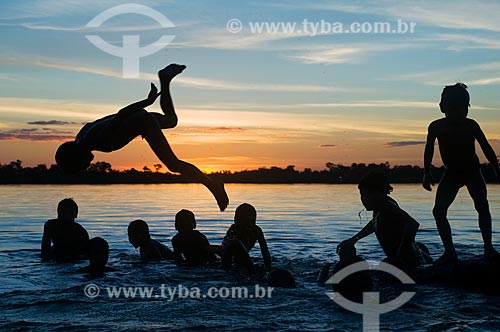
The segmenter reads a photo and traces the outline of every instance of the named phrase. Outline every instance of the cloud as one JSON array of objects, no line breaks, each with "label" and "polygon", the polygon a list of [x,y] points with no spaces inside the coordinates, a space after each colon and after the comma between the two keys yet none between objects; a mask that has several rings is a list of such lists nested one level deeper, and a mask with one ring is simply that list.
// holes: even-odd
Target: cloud
[{"label": "cloud", "polygon": [[[298,92],[360,92],[362,89],[349,87],[338,87],[326,85],[283,84],[279,83],[255,83],[219,80],[188,76],[181,76],[175,79],[176,84],[193,88],[220,90],[247,91]],[[122,79],[124,78],[122,72],[74,64],[65,63],[56,59],[26,59],[9,57],[11,58],[0,58],[0,63],[6,63],[20,65],[26,65],[78,72],[87,73]],[[150,73],[142,73],[139,79],[146,81],[157,81],[157,75]]]},{"label": "cloud", "polygon": [[386,78],[388,80],[392,80],[399,81],[403,80],[416,82],[434,86],[439,86],[443,87],[446,85],[453,84],[458,81],[463,82],[470,86],[479,85],[487,85],[500,83],[500,62],[485,62],[487,63],[474,64],[450,68],[434,70],[423,72],[404,74]]},{"label": "cloud", "polygon": [[424,141],[393,141],[395,142],[390,142],[386,143],[386,146],[389,147],[400,147],[411,146],[420,145],[424,145],[427,143]]},{"label": "cloud", "polygon": [[284,56],[287,58],[300,60],[306,64],[329,64],[352,63],[360,62],[362,58],[365,58],[374,54],[396,50],[414,48],[419,47],[419,44],[397,43],[378,43],[374,44],[366,43],[353,43],[344,45],[326,46],[322,45],[318,46],[310,46],[308,50],[300,52],[298,54]]},{"label": "cloud", "polygon": [[337,146],[334,144],[322,144],[318,146],[320,147],[318,148],[333,148]]},{"label": "cloud", "polygon": [[47,121],[37,121],[27,122],[27,124],[34,125],[66,125],[83,124],[80,122],[72,122],[56,120],[51,120]]},{"label": "cloud", "polygon": [[0,140],[18,140],[43,141],[52,141],[73,140],[74,136],[71,132],[65,131],[53,130],[46,128],[39,129],[37,128],[32,128],[28,129],[15,129],[4,131],[0,131]]},{"label": "cloud", "polygon": [[415,22],[419,25],[427,25],[451,29],[458,29],[496,31],[500,31],[500,22],[497,14],[500,10],[500,4],[493,1],[478,1],[473,4],[469,1],[460,0],[450,1],[417,2],[409,0],[401,0],[396,3],[392,1],[383,0],[378,2],[357,4],[351,1],[321,2],[310,2],[306,5],[288,5],[290,9],[294,8],[298,10],[312,9],[314,10],[343,12],[347,13],[376,15],[393,19],[398,19]]},{"label": "cloud", "polygon": [[[45,25],[33,23],[22,23],[21,26],[28,29],[33,30],[61,31],[72,32],[72,31],[79,32],[84,32],[88,33],[93,32],[119,32],[142,31],[149,31],[166,29],[159,25],[123,26],[103,26],[96,28],[91,28],[84,26],[65,26]],[[8,25],[14,25],[13,23]]]}]

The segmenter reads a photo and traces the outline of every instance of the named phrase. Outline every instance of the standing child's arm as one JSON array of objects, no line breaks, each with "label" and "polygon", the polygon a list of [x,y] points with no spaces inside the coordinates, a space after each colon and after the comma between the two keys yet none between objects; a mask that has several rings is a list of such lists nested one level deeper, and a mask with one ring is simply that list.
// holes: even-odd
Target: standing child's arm
[{"label": "standing child's arm", "polygon": [[428,131],[426,144],[424,154],[424,175],[422,183],[425,190],[431,191],[431,185],[434,185],[434,181],[431,172],[431,165],[434,153],[434,145],[436,138],[435,130],[432,122],[429,126]]},{"label": "standing child's arm", "polygon": [[262,229],[259,227],[257,227],[257,231],[258,231],[257,235],[257,239],[259,243],[264,262],[264,265],[267,270],[271,270],[271,257]]},{"label": "standing child's arm", "polygon": [[497,179],[497,180],[500,184],[500,169],[498,159],[496,154],[494,150],[489,143],[485,135],[478,124],[476,123],[477,126],[476,131],[476,138],[483,152],[490,164],[493,168],[495,172]]}]

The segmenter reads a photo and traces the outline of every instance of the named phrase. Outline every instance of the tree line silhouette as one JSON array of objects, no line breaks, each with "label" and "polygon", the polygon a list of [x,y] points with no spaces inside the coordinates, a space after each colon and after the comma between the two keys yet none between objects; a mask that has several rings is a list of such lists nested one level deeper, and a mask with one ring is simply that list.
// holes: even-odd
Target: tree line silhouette
[{"label": "tree line silhouette", "polygon": [[[227,183],[298,183],[355,184],[359,182],[363,176],[373,171],[385,173],[392,183],[420,183],[422,179],[423,169],[418,166],[405,165],[392,167],[388,162],[377,164],[353,163],[349,166],[327,162],[324,169],[319,171],[306,168],[302,171],[296,170],[294,165],[290,165],[284,168],[274,166],[269,168],[260,168],[253,170],[233,171],[221,171],[209,174],[209,176]],[[0,164],[0,184],[148,184],[171,183],[193,183],[194,181],[184,176],[159,171],[163,168],[161,164],[154,164],[154,171],[145,165],[141,171],[134,168],[122,171],[114,170],[109,162],[101,161],[95,162],[84,172],[76,174],[68,174],[64,172],[56,165],[47,166],[43,164],[33,167],[23,167],[22,161],[18,160],[5,164]],[[492,168],[485,164],[481,165],[483,174],[487,182],[494,182],[495,178]],[[433,167],[434,178],[438,181],[444,171],[444,167]]]}]

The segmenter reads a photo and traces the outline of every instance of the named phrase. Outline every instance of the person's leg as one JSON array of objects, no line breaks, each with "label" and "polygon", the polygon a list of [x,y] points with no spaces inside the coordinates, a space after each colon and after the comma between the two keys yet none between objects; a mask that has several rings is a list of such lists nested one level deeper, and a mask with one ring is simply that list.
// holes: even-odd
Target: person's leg
[{"label": "person's leg", "polygon": [[475,209],[478,213],[478,220],[484,244],[484,253],[486,257],[498,254],[492,244],[492,220],[489,208],[489,204],[487,198],[487,190],[485,181],[479,170],[478,172],[473,174],[466,185],[469,193],[474,202]]},{"label": "person's leg", "polygon": [[179,173],[190,177],[203,184],[209,189],[216,199],[220,209],[222,211],[227,207],[229,200],[222,183],[213,181],[206,175],[199,170],[196,166],[178,159],[174,153],[162,132],[160,127],[154,116],[148,113],[148,116],[144,116],[140,124],[142,127],[141,134],[148,143],[155,154],[165,165],[170,171]]},{"label": "person's leg", "polygon": [[433,209],[433,213],[438,231],[444,246],[444,253],[436,262],[437,264],[451,260],[455,260],[457,257],[452,238],[451,228],[447,216],[448,209],[455,199],[459,189],[461,186],[454,178],[445,172],[438,186],[435,199],[435,205]]},{"label": "person's leg", "polygon": [[250,257],[248,253],[244,244],[240,240],[236,239],[229,240],[229,250],[231,257],[234,257],[235,262],[238,268],[243,268],[247,273],[252,274],[255,272],[255,268],[253,262]]},{"label": "person's leg", "polygon": [[183,65],[171,64],[166,67],[158,72],[159,79],[161,84],[160,101],[160,105],[164,115],[157,113],[152,113],[155,117],[159,124],[162,129],[173,128],[177,125],[178,120],[177,117],[170,92],[170,84],[172,79],[180,73],[187,67]]}]

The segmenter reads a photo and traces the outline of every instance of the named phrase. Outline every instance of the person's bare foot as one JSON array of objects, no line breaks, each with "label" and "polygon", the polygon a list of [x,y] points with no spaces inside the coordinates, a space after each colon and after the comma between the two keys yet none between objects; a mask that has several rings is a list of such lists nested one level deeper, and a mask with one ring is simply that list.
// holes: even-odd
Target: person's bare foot
[{"label": "person's bare foot", "polygon": [[229,203],[229,199],[224,187],[224,185],[222,182],[214,181],[214,187],[212,191],[212,192],[216,199],[221,212],[225,210],[227,207]]},{"label": "person's bare foot", "polygon": [[182,72],[186,67],[185,65],[174,64],[170,64],[164,68],[159,71],[158,74],[160,81],[165,81],[165,80],[169,81]]},{"label": "person's bare foot", "polygon": [[433,266],[440,266],[448,264],[457,262],[458,261],[458,257],[455,251],[446,251],[446,249],[442,256],[437,259],[434,263]]}]

